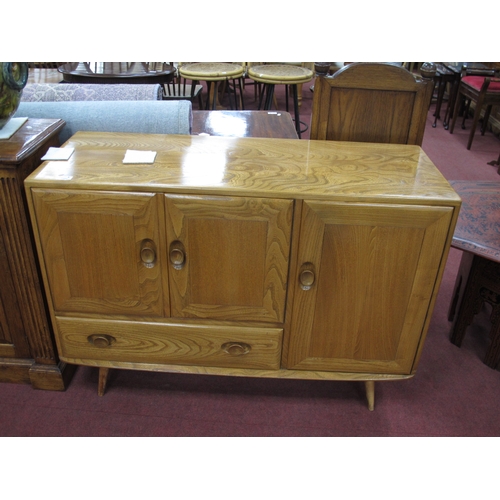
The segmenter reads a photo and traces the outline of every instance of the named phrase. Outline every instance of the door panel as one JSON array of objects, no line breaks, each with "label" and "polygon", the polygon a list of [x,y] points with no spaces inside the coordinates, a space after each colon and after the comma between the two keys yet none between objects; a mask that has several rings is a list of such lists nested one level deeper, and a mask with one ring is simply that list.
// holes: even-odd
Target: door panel
[{"label": "door panel", "polygon": [[[296,280],[288,368],[391,373],[409,373],[420,339],[443,250],[452,213],[452,208],[409,206],[399,206],[308,202],[304,204],[299,247],[299,275]],[[305,272],[314,277],[314,283],[308,287],[301,283]]]},{"label": "door panel", "polygon": [[158,216],[161,197],[146,193],[105,193],[33,189],[33,197],[54,308],[58,312],[64,311],[164,316],[164,308],[161,281],[161,259]]},{"label": "door panel", "polygon": [[189,317],[267,321],[283,322],[288,272],[293,202],[289,200],[280,200],[237,197],[215,197],[166,195],[167,233],[170,262],[171,313],[173,317]]}]

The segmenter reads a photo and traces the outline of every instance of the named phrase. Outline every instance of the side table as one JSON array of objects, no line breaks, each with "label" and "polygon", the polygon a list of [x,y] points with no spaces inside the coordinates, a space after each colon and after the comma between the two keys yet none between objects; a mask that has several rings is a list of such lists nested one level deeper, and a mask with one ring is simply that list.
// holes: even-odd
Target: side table
[{"label": "side table", "polygon": [[41,164],[41,158],[50,146],[59,146],[58,135],[65,123],[58,119],[29,119],[10,139],[0,140],[0,347],[0,382],[30,383],[35,389],[64,390],[75,369],[58,360],[53,334],[41,285],[41,279],[34,251],[34,242],[27,212],[26,199],[23,182],[28,175]]},{"label": "side table", "polygon": [[218,136],[245,137],[277,138],[298,139],[298,137],[291,115],[287,112],[254,111],[256,110],[246,111],[213,111],[193,110],[192,135],[206,134]]},{"label": "side table", "polygon": [[500,359],[500,234],[499,230],[500,212],[500,182],[490,181],[449,181],[452,186],[462,199],[462,205],[452,242],[452,246],[464,251],[461,261],[449,310],[448,319],[453,322],[451,333],[451,342],[460,347],[468,327],[485,302],[492,305],[490,337],[490,344],[484,359],[484,363],[494,369]]}]

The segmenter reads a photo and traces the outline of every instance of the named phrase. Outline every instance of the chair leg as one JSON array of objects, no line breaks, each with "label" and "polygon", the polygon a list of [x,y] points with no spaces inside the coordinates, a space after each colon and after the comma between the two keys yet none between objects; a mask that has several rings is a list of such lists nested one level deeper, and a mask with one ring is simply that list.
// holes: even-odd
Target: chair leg
[{"label": "chair leg", "polygon": [[467,149],[470,150],[473,140],[476,128],[479,121],[480,115],[484,100],[480,94],[478,101],[477,100],[472,124],[468,142]]},{"label": "chair leg", "polygon": [[459,110],[461,105],[462,97],[459,90],[457,90],[457,95],[455,100],[455,104],[452,115],[451,126],[449,126],[450,135],[451,134],[453,134],[454,129],[458,114],[459,114]]},{"label": "chair leg", "polygon": [[491,342],[484,359],[484,363],[491,368],[495,369],[498,364],[500,360],[500,304],[495,305],[497,306],[493,306],[493,310],[490,318],[492,322],[492,327],[490,333],[490,338]]},{"label": "chair leg", "polygon": [[465,122],[469,114],[470,107],[471,101],[470,99],[465,99],[466,103],[464,108],[463,115],[462,125],[461,127],[464,131],[465,129]]},{"label": "chair leg", "polygon": [[468,326],[472,323],[474,317],[478,312],[482,304],[482,300],[479,293],[479,283],[483,261],[481,257],[476,257],[468,252],[464,252],[461,261],[457,277],[461,289],[454,292],[459,294],[459,297],[452,299],[457,301],[454,312],[450,338],[451,343],[459,347],[461,346],[464,337]]},{"label": "chair leg", "polygon": [[492,108],[492,105],[488,105],[486,109],[485,116],[484,114],[481,130],[481,135],[485,135],[484,134],[487,129],[487,127]]},{"label": "chair leg", "polygon": [[299,110],[297,85],[292,85],[293,98],[294,102],[295,123],[296,129],[298,136],[299,140],[301,138],[300,119]]}]

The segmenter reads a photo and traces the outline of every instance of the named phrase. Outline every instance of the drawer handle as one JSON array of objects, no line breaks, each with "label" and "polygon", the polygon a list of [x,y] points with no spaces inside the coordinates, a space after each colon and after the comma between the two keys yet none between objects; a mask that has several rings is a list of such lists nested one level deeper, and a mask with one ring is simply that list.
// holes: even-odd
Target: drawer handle
[{"label": "drawer handle", "polygon": [[251,346],[248,344],[240,342],[228,342],[221,346],[223,351],[228,354],[232,356],[239,356],[248,354],[251,350]]},{"label": "drawer handle", "polygon": [[185,263],[186,259],[186,255],[184,247],[182,243],[178,241],[173,241],[170,247],[169,258],[171,263],[175,269],[182,269]]},{"label": "drawer handle", "polygon": [[154,267],[156,260],[156,251],[155,246],[153,241],[147,239],[142,242],[141,250],[140,253],[141,259],[145,267],[150,268]]},{"label": "drawer handle", "polygon": [[308,268],[301,270],[299,277],[299,281],[302,289],[304,290],[308,290],[314,285],[315,281],[315,274],[313,270],[309,268]]},{"label": "drawer handle", "polygon": [[100,348],[104,348],[108,347],[117,340],[113,337],[108,335],[102,334],[93,334],[95,335],[91,335],[87,338],[90,343],[96,347]]}]

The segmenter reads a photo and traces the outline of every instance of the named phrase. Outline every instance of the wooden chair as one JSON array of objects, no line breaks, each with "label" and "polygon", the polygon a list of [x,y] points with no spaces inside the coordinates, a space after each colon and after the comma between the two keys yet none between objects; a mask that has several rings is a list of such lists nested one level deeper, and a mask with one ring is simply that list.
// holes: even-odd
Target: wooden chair
[{"label": "wooden chair", "polygon": [[163,95],[163,100],[189,100],[193,103],[197,99],[199,109],[203,109],[202,94],[203,87],[193,80],[192,84],[187,84],[186,79],[177,76],[174,81],[168,83],[163,85],[164,90]]},{"label": "wooden chair", "polygon": [[382,63],[353,63],[344,67],[328,78],[318,77],[315,81],[310,139],[420,145],[422,144],[429,103],[433,89],[432,81],[421,79],[400,66]]},{"label": "wooden chair", "polygon": [[465,120],[468,114],[471,102],[475,101],[475,109],[467,146],[467,149],[470,150],[483,107],[487,107],[486,108],[481,129],[481,136],[485,133],[492,107],[496,105],[500,104],[500,79],[481,76],[466,76],[461,79],[458,91],[458,96],[456,100],[452,123],[450,129],[450,133],[454,133],[453,132],[460,107],[464,100],[468,103],[463,114],[462,129],[465,129]]},{"label": "wooden chair", "polygon": [[[169,62],[169,64],[175,68],[175,75],[172,81],[163,84],[163,91],[162,100],[190,100],[191,102],[198,101],[199,110],[203,108],[202,95],[203,87],[196,82],[192,82],[192,84],[187,84],[186,79],[181,78],[179,75],[179,67],[180,63]],[[161,71],[165,62],[148,62],[148,68]]]}]

